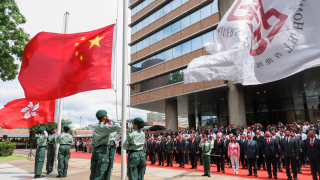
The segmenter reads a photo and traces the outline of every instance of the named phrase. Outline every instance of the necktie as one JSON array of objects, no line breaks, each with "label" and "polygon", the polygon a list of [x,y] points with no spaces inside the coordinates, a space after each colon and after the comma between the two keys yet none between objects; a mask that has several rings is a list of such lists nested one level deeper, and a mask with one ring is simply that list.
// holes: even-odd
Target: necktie
[{"label": "necktie", "polygon": [[252,141],[249,141],[249,147],[251,142]]},{"label": "necktie", "polygon": [[158,145],[160,146],[160,141]]},{"label": "necktie", "polygon": [[287,143],[289,143],[289,138],[287,138]]},{"label": "necktie", "polygon": [[268,138],[268,146],[270,144],[270,140]]},{"label": "necktie", "polygon": [[312,138],[311,141],[311,146],[313,147],[314,142]]},{"label": "necktie", "polygon": [[193,140],[192,143],[193,145]]}]

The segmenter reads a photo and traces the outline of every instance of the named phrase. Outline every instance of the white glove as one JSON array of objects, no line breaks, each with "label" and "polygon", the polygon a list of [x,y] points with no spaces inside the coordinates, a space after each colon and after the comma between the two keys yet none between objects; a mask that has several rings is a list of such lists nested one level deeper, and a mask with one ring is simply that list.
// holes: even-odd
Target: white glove
[{"label": "white glove", "polygon": [[128,124],[128,128],[133,128],[133,123],[131,122],[129,123]]},{"label": "white glove", "polygon": [[210,155],[210,153],[206,153],[206,155]]}]

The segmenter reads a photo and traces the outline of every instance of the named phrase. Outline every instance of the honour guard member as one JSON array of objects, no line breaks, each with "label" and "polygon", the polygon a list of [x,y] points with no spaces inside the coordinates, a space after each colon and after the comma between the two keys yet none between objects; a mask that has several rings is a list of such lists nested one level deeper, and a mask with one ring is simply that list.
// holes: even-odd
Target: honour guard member
[{"label": "honour guard member", "polygon": [[98,112],[97,110],[96,116],[99,121],[99,125],[95,128],[93,132],[93,136],[91,144],[92,148],[91,167],[91,171],[90,180],[100,180],[107,176],[104,174],[106,173],[109,165],[109,149],[108,144],[109,138],[108,138],[111,133],[119,131],[121,127],[119,123],[116,121],[112,121],[109,123],[107,123],[108,121],[107,111],[103,110],[99,110]]},{"label": "honour guard member", "polygon": [[40,127],[38,130],[39,134],[40,132],[40,136],[37,140],[37,147],[35,161],[35,167],[34,172],[35,170],[35,174],[34,178],[41,178],[46,176],[41,175],[41,172],[44,164],[46,149],[48,134],[45,127]]},{"label": "honour guard member", "polygon": [[127,168],[127,173],[129,180],[143,180],[144,178],[145,171],[146,165],[146,156],[144,150],[143,152],[143,148],[145,136],[144,132],[141,129],[147,124],[140,118],[138,117],[134,119],[134,122],[133,127],[134,131],[127,135],[127,139],[124,143],[123,148],[128,151],[128,156],[127,163],[128,161]]},{"label": "honour guard member", "polygon": [[204,174],[201,176],[206,176],[210,177],[210,157],[211,147],[211,143],[207,141],[207,137],[205,136],[201,141],[199,145],[202,149],[202,155],[204,170]]},{"label": "honour guard member", "polygon": [[68,133],[68,132],[70,128],[68,125],[64,125],[64,132],[57,137],[56,141],[57,145],[59,143],[60,145],[58,153],[58,176],[55,177],[59,178],[66,177],[67,175],[68,166],[68,162],[70,158],[70,145],[74,144],[73,143],[73,139],[72,135]]},{"label": "honour guard member", "polygon": [[56,127],[53,127],[53,128],[49,130],[48,143],[47,158],[47,162],[46,167],[47,173],[45,174],[50,174],[52,172],[54,163],[55,151],[55,137]]}]

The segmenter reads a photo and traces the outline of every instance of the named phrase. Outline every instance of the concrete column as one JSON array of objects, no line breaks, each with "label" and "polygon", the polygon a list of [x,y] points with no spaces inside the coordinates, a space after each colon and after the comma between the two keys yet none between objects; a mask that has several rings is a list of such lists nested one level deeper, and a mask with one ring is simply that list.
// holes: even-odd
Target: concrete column
[{"label": "concrete column", "polygon": [[238,86],[234,86],[233,81],[228,81],[229,90],[228,91],[228,108],[229,120],[229,124],[234,124],[235,126],[240,125],[246,125],[246,118],[245,107],[244,98],[243,87],[241,84]]},{"label": "concrete column", "polygon": [[166,129],[177,130],[178,128],[178,112],[177,103],[177,99],[167,99],[165,103],[165,107],[166,125]]},{"label": "concrete column", "polygon": [[188,117],[188,125],[190,131],[192,128],[196,129],[196,123],[195,114],[189,114]]}]

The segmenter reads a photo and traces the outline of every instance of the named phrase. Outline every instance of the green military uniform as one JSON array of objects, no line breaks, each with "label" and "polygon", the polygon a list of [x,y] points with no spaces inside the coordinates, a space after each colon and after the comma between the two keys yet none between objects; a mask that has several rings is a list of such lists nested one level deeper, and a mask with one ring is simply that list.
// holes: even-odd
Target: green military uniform
[{"label": "green military uniform", "polygon": [[[124,141],[123,149],[128,150],[129,150],[129,152],[127,162],[128,162],[127,167],[127,175],[129,179],[130,180],[143,180],[144,178],[145,171],[146,165],[146,154],[143,150],[143,147],[145,139],[145,134],[141,129],[141,125],[139,128],[134,130],[134,131],[127,135],[127,138],[125,142]],[[138,126],[143,124],[145,122],[140,118],[135,118],[133,123],[138,125]]]},{"label": "green military uniform", "polygon": [[117,132],[112,132],[114,133],[110,133],[108,137],[108,143],[107,141],[108,149],[108,153],[109,151],[108,157],[109,161],[109,165],[103,179],[106,180],[110,180],[112,172],[111,171],[113,167],[114,159],[116,150],[115,143],[114,141],[117,135]]},{"label": "green military uniform", "polygon": [[[58,175],[59,173],[58,177],[65,177],[67,176],[68,164],[70,157],[70,145],[73,145],[73,136],[70,134],[66,132],[61,133],[56,139],[56,144],[60,143],[58,154]],[[65,125],[64,128],[66,128],[70,129],[68,125]]]},{"label": "green military uniform", "polygon": [[[47,174],[51,173],[53,169],[55,154],[55,141],[56,135],[54,134],[50,134],[48,137],[48,144],[47,157],[47,161],[46,168]],[[55,127],[50,130],[51,131],[52,131],[57,128]]]},{"label": "green military uniform", "polygon": [[206,175],[210,176],[210,156],[206,155],[211,152],[211,143],[207,141],[201,141],[199,145],[202,149],[202,155],[201,153],[202,159],[204,170],[204,175]]},{"label": "green military uniform", "polygon": [[44,135],[41,134],[39,138],[37,140],[37,147],[35,161],[35,167],[34,171],[35,173],[35,177],[41,175],[42,169],[44,164],[46,149],[48,134],[46,131],[46,128],[42,127],[41,127],[37,130],[40,132],[44,131]]},{"label": "green military uniform", "polygon": [[[98,126],[94,129],[93,134],[93,136],[91,144],[92,149],[91,166],[91,171],[90,180],[98,180],[102,179],[107,176],[106,175],[107,170],[110,164],[109,159],[109,146],[108,148],[109,135],[114,132],[119,131],[121,127],[119,123],[115,120],[111,120],[112,124],[111,125],[107,123],[100,122]],[[96,116],[98,119],[103,117],[107,115],[107,111],[103,110],[99,110],[96,114]]]}]

